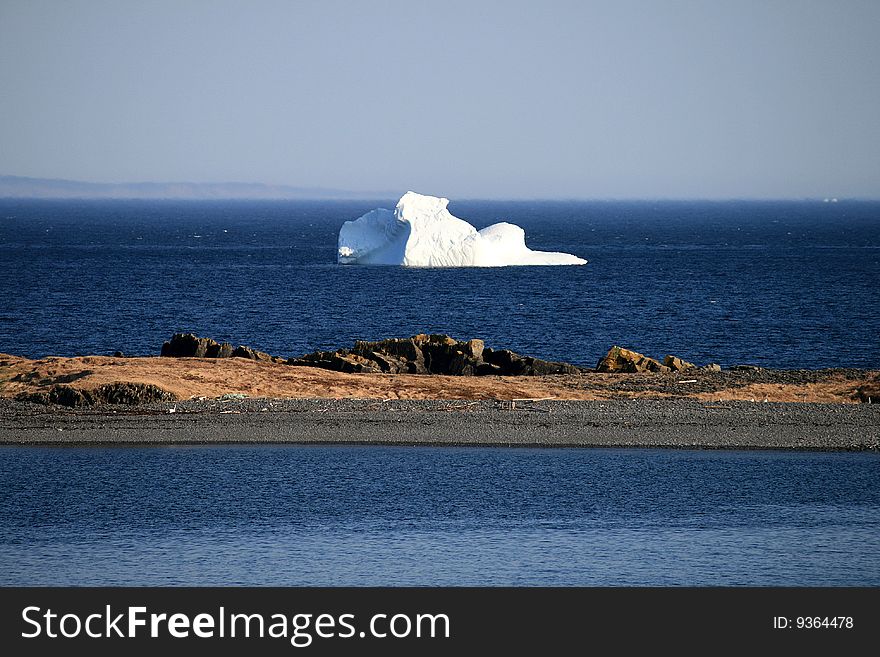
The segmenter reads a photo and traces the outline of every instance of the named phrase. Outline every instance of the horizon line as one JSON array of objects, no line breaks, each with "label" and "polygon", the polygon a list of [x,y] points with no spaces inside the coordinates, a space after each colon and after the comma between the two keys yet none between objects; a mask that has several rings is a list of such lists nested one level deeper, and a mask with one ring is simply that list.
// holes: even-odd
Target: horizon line
[{"label": "horizon line", "polygon": [[[355,190],[317,186],[300,186],[259,182],[225,181],[221,182],[165,181],[94,182],[62,178],[45,178],[0,174],[0,200],[142,200],[165,201],[367,201],[399,198],[404,192],[385,190]],[[868,202],[880,201],[880,196],[830,196],[818,194],[814,196],[588,196],[565,195],[545,196],[480,196],[464,195],[451,198],[450,202],[468,201],[549,202],[774,202],[780,201],[834,203],[843,201]],[[141,195],[127,187],[160,189],[161,187],[192,187],[194,192],[226,187],[241,188],[242,195],[218,189],[216,195],[206,193]],[[41,193],[22,190],[16,193],[2,188],[6,185],[71,185],[83,188],[67,195],[61,190],[46,190]],[[247,196],[247,188],[266,190],[263,195]],[[104,188],[104,193],[88,189],[93,187]],[[118,189],[121,195],[114,195],[113,188]],[[272,195],[285,190],[287,194]]]}]

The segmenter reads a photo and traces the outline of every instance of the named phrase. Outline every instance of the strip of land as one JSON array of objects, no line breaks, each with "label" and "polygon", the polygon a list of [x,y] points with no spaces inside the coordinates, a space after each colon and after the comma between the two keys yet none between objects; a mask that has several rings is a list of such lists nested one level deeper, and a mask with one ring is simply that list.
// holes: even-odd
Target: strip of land
[{"label": "strip of land", "polygon": [[[759,449],[880,450],[880,405],[868,402],[880,379],[880,372],[850,369],[785,371],[748,368],[718,372],[690,371],[671,374],[600,374],[474,377],[394,374],[355,374],[244,359],[76,357],[33,360],[0,354],[0,444],[66,444],[337,443],[380,444],[649,447]],[[29,401],[58,386],[78,391],[94,391],[120,383],[152,385],[171,395],[173,401],[62,406]]]},{"label": "strip of land", "polygon": [[420,401],[223,399],[156,404],[123,410],[107,408],[34,410],[33,404],[10,401],[0,402],[0,443],[30,445],[281,443],[438,445],[650,447],[738,449],[880,450],[880,405],[728,402],[710,403],[691,400],[550,401],[514,402],[446,400]]},{"label": "strip of land", "polygon": [[151,385],[170,393],[175,399],[214,398],[230,394],[283,399],[451,399],[474,400],[505,399],[609,400],[618,399],[692,399],[709,402],[738,401],[801,402],[856,404],[866,400],[866,394],[880,386],[880,371],[849,369],[805,370],[775,370],[750,368],[712,372],[696,369],[669,374],[643,373],[634,374],[585,372],[575,375],[514,376],[469,376],[349,373],[240,358],[174,358],[152,357],[122,358],[96,356],[74,357],[52,357],[36,360],[0,354],[0,398],[14,398],[30,394],[38,395],[58,385],[91,392],[101,386],[121,382]]}]

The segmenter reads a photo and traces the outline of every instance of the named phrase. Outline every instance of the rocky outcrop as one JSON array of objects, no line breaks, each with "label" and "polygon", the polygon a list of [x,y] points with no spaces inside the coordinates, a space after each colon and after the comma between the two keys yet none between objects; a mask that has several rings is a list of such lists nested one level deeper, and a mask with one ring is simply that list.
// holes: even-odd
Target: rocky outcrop
[{"label": "rocky outcrop", "polygon": [[[394,373],[425,374],[429,372],[424,346],[426,336],[416,336],[402,339],[396,338],[388,339],[375,342],[363,341],[356,341],[351,353],[356,356],[367,361],[364,365],[374,371]],[[441,341],[435,341],[439,345]]]},{"label": "rocky outcrop", "polygon": [[201,358],[208,357],[208,353],[209,347],[213,355],[212,357],[217,357],[221,350],[221,345],[215,341],[209,338],[200,338],[193,334],[187,334],[179,333],[173,335],[170,341],[164,343],[161,350],[160,355],[168,357],[190,357]]},{"label": "rocky outcrop", "polygon": [[[316,351],[297,358],[283,359],[243,345],[234,348],[228,342],[220,343],[209,338],[200,338],[193,334],[178,333],[162,345],[161,356],[199,358],[222,358],[235,357],[264,362],[285,362],[289,365],[315,367],[348,373],[433,374],[461,376],[511,376],[578,375],[582,369],[568,363],[548,361],[507,350],[488,348],[481,339],[457,340],[444,334],[420,334],[405,338],[394,338],[375,341],[356,341],[352,348],[332,351]],[[610,373],[660,373],[683,372],[695,368],[707,371],[720,371],[720,367],[714,364],[701,368],[674,355],[667,355],[662,362],[632,350],[614,346],[598,363],[596,371]]]},{"label": "rocky outcrop", "polygon": [[709,373],[717,373],[721,371],[720,365],[713,363],[701,367],[673,355],[667,355],[662,363],[633,350],[623,348],[615,345],[608,352],[597,364],[596,371],[602,373],[673,373],[686,372],[691,369]]},{"label": "rocky outcrop", "polygon": [[656,360],[634,351],[614,345],[609,351],[597,364],[596,371],[606,373],[634,373],[653,372],[657,373],[672,372],[671,368]]},{"label": "rocky outcrop", "polygon": [[697,367],[692,363],[688,362],[678,357],[672,355],[668,355],[664,358],[663,365],[667,367],[672,371],[682,371]]},{"label": "rocky outcrop", "polygon": [[503,375],[539,375],[562,374],[579,374],[580,370],[575,366],[567,363],[547,361],[527,356],[523,356],[508,350],[493,350],[488,348],[483,351],[483,360],[491,366],[498,367]]},{"label": "rocky outcrop", "polygon": [[63,384],[52,385],[48,390],[34,393],[27,393],[19,396],[20,400],[46,404],[55,404],[71,407],[79,407],[90,406],[97,404],[118,404],[133,405],[169,401],[174,401],[178,398],[172,393],[152,384],[124,382],[117,382],[102,385],[94,389],[81,389]]},{"label": "rocky outcrop", "polygon": [[225,342],[221,343],[209,338],[200,338],[193,334],[178,333],[173,335],[171,339],[163,344],[160,355],[166,357],[215,358],[222,358],[237,357],[260,361],[284,362],[284,359],[279,358],[243,345],[233,348],[232,344]]},{"label": "rocky outcrop", "polygon": [[89,406],[95,403],[92,394],[88,391],[83,391],[65,384],[57,384],[52,386],[46,391],[19,394],[18,399],[24,401],[28,401],[45,404],[54,404],[71,407],[76,407]]},{"label": "rocky outcrop", "polygon": [[880,380],[876,380],[865,384],[856,389],[856,398],[863,403],[880,403]]},{"label": "rocky outcrop", "polygon": [[151,384],[124,382],[116,382],[100,386],[91,393],[97,403],[120,404],[133,405],[165,401],[174,401],[178,398],[172,393],[158,386]]},{"label": "rocky outcrop", "polygon": [[353,348],[329,352],[317,352],[289,360],[290,365],[319,367],[346,372],[372,372],[418,374],[437,374],[463,376],[502,375],[580,374],[580,370],[573,365],[547,361],[517,354],[511,351],[486,348],[483,341],[478,339],[459,341],[446,335],[419,334],[405,339],[396,338],[377,341],[357,341]]},{"label": "rocky outcrop", "polygon": [[229,356],[232,357],[244,358],[257,361],[263,361],[270,362],[276,359],[267,353],[259,351],[243,345],[231,350],[231,346]]},{"label": "rocky outcrop", "polygon": [[212,358],[222,358],[231,357],[235,355],[232,345],[226,342],[217,344],[219,343],[211,340],[205,352],[205,357]]},{"label": "rocky outcrop", "polygon": [[333,352],[319,351],[308,354],[300,358],[292,358],[287,361],[288,365],[316,367],[348,373],[378,373],[383,371],[377,362],[349,352],[344,350]]}]

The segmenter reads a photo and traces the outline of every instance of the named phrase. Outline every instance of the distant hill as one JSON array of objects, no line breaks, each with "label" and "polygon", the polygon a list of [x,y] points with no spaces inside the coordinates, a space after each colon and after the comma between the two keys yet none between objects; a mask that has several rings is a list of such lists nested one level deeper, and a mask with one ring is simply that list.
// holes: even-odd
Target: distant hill
[{"label": "distant hill", "polygon": [[282,185],[269,185],[258,183],[200,183],[180,182],[158,183],[95,183],[57,179],[48,179],[13,176],[0,176],[0,198],[67,198],[90,199],[108,198],[121,199],[170,199],[193,200],[232,199],[349,199],[394,198],[398,195],[393,192],[356,192],[345,190],[311,187],[297,187]]}]

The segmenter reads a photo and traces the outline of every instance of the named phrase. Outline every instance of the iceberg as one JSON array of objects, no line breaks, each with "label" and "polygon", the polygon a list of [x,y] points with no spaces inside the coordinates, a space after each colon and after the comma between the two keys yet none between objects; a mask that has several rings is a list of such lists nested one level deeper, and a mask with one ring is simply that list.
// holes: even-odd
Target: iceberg
[{"label": "iceberg", "polygon": [[530,250],[525,243],[525,232],[521,227],[505,222],[493,224],[479,231],[468,222],[454,216],[447,209],[448,199],[424,195],[409,191],[401,197],[394,211],[382,208],[375,209],[354,220],[345,222],[339,231],[337,262],[343,264],[399,265],[418,267],[494,267],[520,265],[583,265],[588,261],[571,254]]}]

